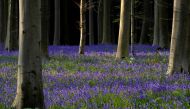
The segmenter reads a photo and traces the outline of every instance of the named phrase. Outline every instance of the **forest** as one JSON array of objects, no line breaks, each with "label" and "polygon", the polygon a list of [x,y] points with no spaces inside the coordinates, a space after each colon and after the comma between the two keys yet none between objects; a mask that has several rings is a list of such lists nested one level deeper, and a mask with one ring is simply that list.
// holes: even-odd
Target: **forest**
[{"label": "forest", "polygon": [[190,0],[0,0],[0,109],[190,109],[190,12]]}]

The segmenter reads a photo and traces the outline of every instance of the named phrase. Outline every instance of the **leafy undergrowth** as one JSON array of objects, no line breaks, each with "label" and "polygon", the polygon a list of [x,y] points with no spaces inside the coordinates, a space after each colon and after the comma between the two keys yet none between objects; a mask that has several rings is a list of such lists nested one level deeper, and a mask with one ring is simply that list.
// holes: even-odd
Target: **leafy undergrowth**
[{"label": "leafy undergrowth", "polygon": [[[115,109],[132,108],[136,109],[155,108],[175,109],[184,108],[190,108],[190,81],[190,76],[186,74],[176,74],[170,77],[165,76],[168,60],[168,51],[156,52],[154,47],[143,45],[135,45],[135,58],[130,57],[123,60],[116,60],[115,57],[116,46],[110,45],[102,45],[100,46],[91,46],[87,47],[85,56],[79,55],[77,54],[78,46],[62,46],[58,47],[52,46],[49,49],[49,53],[51,57],[50,61],[43,62],[43,71],[44,91],[45,103],[47,108],[52,109],[74,109],[78,108],[85,109]],[[17,52],[9,53],[5,51],[1,51],[0,58],[0,109],[5,109],[10,107],[14,99],[16,92]]]}]

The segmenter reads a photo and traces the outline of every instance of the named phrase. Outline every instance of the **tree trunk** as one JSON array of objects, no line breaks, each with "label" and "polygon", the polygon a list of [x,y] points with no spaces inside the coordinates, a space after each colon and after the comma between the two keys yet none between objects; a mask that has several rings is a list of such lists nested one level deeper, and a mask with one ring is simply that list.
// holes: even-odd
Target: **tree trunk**
[{"label": "tree trunk", "polygon": [[160,37],[159,30],[159,5],[158,7],[157,3],[158,5],[157,0],[154,0],[154,34],[153,45],[159,45],[159,35]]},{"label": "tree trunk", "polygon": [[1,39],[4,46],[5,43],[6,36],[7,30],[7,26],[8,12],[8,0],[1,0],[2,4],[2,17],[1,15],[2,19],[2,23],[1,36],[2,36]]},{"label": "tree trunk", "polygon": [[86,7],[85,6],[86,0],[81,0],[80,3],[80,41],[79,50],[79,54],[84,54],[84,49],[86,41],[86,18],[85,20]]},{"label": "tree trunk", "polygon": [[16,0],[8,0],[8,5],[9,3],[8,10],[8,15],[7,30],[6,36],[5,49],[8,49],[6,50],[10,51],[14,50],[18,48],[18,33],[17,20],[18,22],[17,17],[17,10],[18,12],[17,7],[18,9],[17,4],[18,1]]},{"label": "tree trunk", "polygon": [[97,18],[98,16],[97,20],[98,18],[97,24],[98,22],[98,44],[102,43],[103,35],[103,1],[101,0],[99,0],[98,7],[98,14]]},{"label": "tree trunk", "polygon": [[169,48],[170,42],[169,32],[169,28],[168,27],[169,23],[168,18],[169,20],[168,11],[169,10],[168,3],[170,3],[164,0],[160,0],[160,1],[155,0],[155,17],[154,24],[155,22],[154,27],[154,34],[153,45],[157,45],[161,47],[162,48]]},{"label": "tree trunk", "polygon": [[102,44],[111,44],[111,0],[103,0],[103,35]]},{"label": "tree trunk", "polygon": [[2,4],[3,6],[3,0],[0,0],[0,44],[4,43],[3,42],[3,38],[2,31],[3,25],[1,24],[3,24],[2,20],[3,16],[3,11],[2,13],[3,9],[1,8],[3,8]]},{"label": "tree trunk", "polygon": [[143,4],[144,10],[144,15],[142,29],[140,38],[140,42],[141,44],[145,44],[149,42],[148,38],[149,39],[148,37],[150,25],[150,12],[149,14],[150,8],[150,2],[149,4],[150,0],[144,0]]},{"label": "tree trunk", "polygon": [[48,60],[49,57],[48,52],[48,46],[49,42],[48,44],[49,38],[49,27],[50,23],[49,25],[50,19],[50,7],[49,9],[50,5],[49,0],[41,0],[41,8],[42,12],[41,16],[42,14],[41,19],[42,19],[41,23],[42,25],[41,32],[41,47],[42,55],[43,59]]},{"label": "tree trunk", "polygon": [[64,14],[63,22],[64,28],[63,26],[64,30],[63,29],[64,33],[63,35],[64,37],[63,36],[64,43],[65,45],[69,45],[70,44],[69,35],[69,21],[68,16],[69,18],[68,14],[68,10],[69,6],[68,7],[69,3],[68,5],[68,0],[63,0],[63,2],[64,8],[63,6],[64,10],[63,8]]},{"label": "tree trunk", "polygon": [[169,34],[168,23],[168,17],[169,19],[168,14],[168,9],[167,5],[168,5],[166,1],[167,0],[161,0],[157,3],[159,3],[159,38],[160,38],[159,42],[159,46],[162,48],[169,48],[169,36],[168,32]]},{"label": "tree trunk", "polygon": [[189,28],[190,30],[190,16],[189,12],[190,8],[190,2],[189,0],[185,0],[181,1],[182,0],[174,0],[174,4],[173,19],[172,35],[171,39],[171,43],[170,52],[168,69],[167,73],[168,75],[172,75],[174,72],[178,72],[182,71],[186,72],[190,72],[190,42],[190,33]]},{"label": "tree trunk", "polygon": [[133,56],[133,50],[134,52],[133,48],[134,40],[134,15],[135,9],[134,11],[135,7],[134,8],[135,1],[133,0],[131,0],[131,53]]},{"label": "tree trunk", "polygon": [[131,0],[121,0],[121,4],[120,17],[120,24],[119,35],[118,44],[116,56],[117,59],[121,59],[127,57],[128,55],[129,38],[130,34],[130,10]]},{"label": "tree trunk", "polygon": [[55,12],[55,17],[54,22],[55,20],[54,26],[55,24],[54,29],[54,45],[60,45],[60,0],[55,0],[55,10],[54,14]]},{"label": "tree trunk", "polygon": [[93,10],[94,8],[93,4],[93,0],[89,0],[89,45],[94,45],[94,14]]},{"label": "tree trunk", "polygon": [[40,10],[41,4],[41,0],[19,0],[19,38],[19,50],[18,65],[17,86],[17,90],[16,97],[12,106],[17,109],[30,108],[34,108],[45,109],[44,103],[43,88],[42,75],[40,50],[41,28],[41,14]]}]

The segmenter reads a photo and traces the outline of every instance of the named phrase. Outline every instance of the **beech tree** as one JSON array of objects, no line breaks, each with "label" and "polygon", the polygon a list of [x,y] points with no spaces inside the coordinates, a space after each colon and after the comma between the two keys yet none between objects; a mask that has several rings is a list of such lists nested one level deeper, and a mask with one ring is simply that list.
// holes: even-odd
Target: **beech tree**
[{"label": "beech tree", "polygon": [[50,4],[49,2],[51,1],[47,0],[41,0],[41,11],[42,9],[41,14],[41,26],[42,24],[41,31],[41,48],[43,60],[44,58],[45,60],[49,58],[48,52],[49,32],[49,28],[50,22],[49,24],[50,18]]},{"label": "beech tree", "polygon": [[154,7],[155,11],[154,12],[155,15],[153,16],[155,17],[154,20],[154,36],[153,45],[157,45],[161,47],[162,48],[169,48],[170,43],[169,30],[168,26],[169,24],[169,20],[168,22],[169,18],[168,12],[169,10],[169,5],[168,7],[169,2],[165,0],[155,0]]},{"label": "beech tree", "polygon": [[102,44],[111,44],[111,0],[103,0],[103,35]]},{"label": "beech tree", "polygon": [[150,25],[150,0],[143,0],[143,8],[144,10],[143,21],[141,33],[140,39],[140,43],[143,44],[148,43],[148,38],[149,40],[148,36]]},{"label": "beech tree", "polygon": [[0,33],[1,31],[0,35],[1,33],[0,39],[1,37],[1,41],[4,46],[6,37],[7,29],[7,23],[8,19],[7,21],[8,17],[8,0],[0,0],[1,4],[1,8],[0,6],[1,10],[0,9],[1,13],[1,17],[0,15],[1,19],[1,23],[0,24],[1,24],[1,28]]},{"label": "beech tree", "polygon": [[5,50],[6,48],[9,52],[10,51],[14,50],[18,48],[18,15],[17,17],[18,12],[17,14],[18,8],[18,0],[8,0],[8,15],[7,30],[6,35]]},{"label": "beech tree", "polygon": [[18,64],[17,85],[17,91],[15,99],[12,106],[17,109],[32,108],[46,109],[45,108],[44,104],[43,87],[42,77],[41,58],[40,48],[41,36],[41,9],[40,11],[41,5],[41,0],[19,0],[19,49]]},{"label": "beech tree", "polygon": [[0,0],[0,44],[4,43],[3,42],[3,35],[2,34],[3,30],[2,32],[3,27],[2,23],[3,25],[3,19],[2,21],[3,17],[3,8],[2,10],[3,6],[3,0]]},{"label": "beech tree", "polygon": [[131,33],[130,31],[131,35],[131,52],[133,56],[134,54],[133,55],[134,52],[134,46],[133,48],[134,40],[134,26],[135,22],[134,24],[135,18],[135,0],[131,0],[131,18],[130,16],[131,20]]},{"label": "beech tree", "polygon": [[69,1],[71,0],[62,0],[63,3],[60,3],[64,5],[62,11],[63,9],[63,16],[65,17],[62,18],[63,24],[64,25],[63,28],[65,30],[62,30],[63,32],[62,36],[63,34],[63,41],[65,45],[69,45],[71,41],[69,37],[70,37],[69,34],[69,25],[70,27],[69,22],[70,24],[69,20],[69,16],[68,18],[69,14],[69,9],[67,8],[71,7],[69,5]]},{"label": "beech tree", "polygon": [[190,8],[190,1],[188,0],[174,0],[173,18],[173,23],[171,41],[171,45],[170,49],[169,62],[167,74],[170,75],[171,75],[175,72],[190,72],[190,42],[190,30],[189,32],[190,26],[190,14],[189,16]]},{"label": "beech tree", "polygon": [[130,12],[131,0],[121,0],[120,16],[120,21],[119,36],[117,50],[116,57],[117,59],[121,59],[127,57],[129,55],[128,48],[129,44],[130,28]]},{"label": "beech tree", "polygon": [[98,24],[98,43],[101,44],[102,43],[103,33],[103,0],[99,0],[98,3],[98,14],[97,18],[98,16],[97,20],[98,18],[97,24],[98,22],[97,26]]},{"label": "beech tree", "polygon": [[54,0],[55,2],[54,1],[55,9],[55,13],[54,11],[55,16],[54,19],[55,17],[54,22],[54,40],[53,44],[56,45],[60,45],[60,0]]},{"label": "beech tree", "polygon": [[94,45],[94,10],[93,12],[94,8],[94,5],[93,0],[89,0],[89,45]]},{"label": "beech tree", "polygon": [[86,21],[85,17],[86,9],[86,3],[85,5],[86,1],[87,0],[81,0],[80,3],[80,41],[79,50],[79,54],[84,54],[84,49],[86,41]]}]

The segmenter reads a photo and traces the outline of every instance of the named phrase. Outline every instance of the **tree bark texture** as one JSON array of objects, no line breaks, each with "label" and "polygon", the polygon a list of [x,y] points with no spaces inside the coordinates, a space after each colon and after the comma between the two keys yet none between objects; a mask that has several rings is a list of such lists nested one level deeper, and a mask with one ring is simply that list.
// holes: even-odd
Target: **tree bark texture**
[{"label": "tree bark texture", "polygon": [[117,59],[121,59],[127,57],[129,53],[128,52],[129,41],[130,31],[130,10],[131,0],[121,0],[121,4],[120,17],[120,21],[119,36],[117,50],[116,57]]},{"label": "tree bark texture", "polygon": [[41,0],[19,0],[19,50],[18,65],[17,86],[17,91],[15,99],[12,106],[17,109],[30,108],[36,108],[43,109],[45,108],[44,104],[43,87],[42,77],[41,60],[40,46],[41,38],[41,14],[40,10],[41,4]]},{"label": "tree bark texture", "polygon": [[190,72],[190,42],[190,30],[189,32],[190,26],[190,13],[189,15],[190,9],[190,1],[188,0],[182,0],[184,1],[178,0],[174,0],[173,20],[172,34],[171,41],[170,53],[169,58],[169,62],[167,74],[170,75],[171,75],[175,72]]},{"label": "tree bark texture", "polygon": [[79,50],[79,54],[84,54],[85,45],[86,41],[86,19],[85,18],[86,8],[85,3],[86,5],[86,0],[81,0],[80,3],[80,41]]},{"label": "tree bark texture", "polygon": [[18,30],[18,14],[17,16],[18,12],[18,0],[8,0],[8,15],[7,30],[6,36],[5,49],[7,49],[9,51],[16,50],[18,47],[18,33],[19,35]]}]

